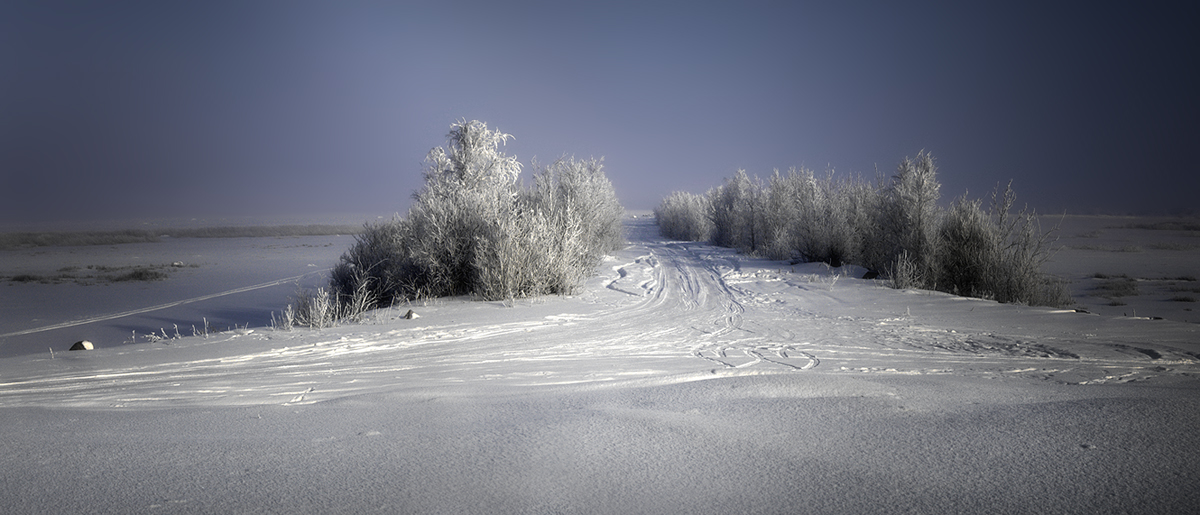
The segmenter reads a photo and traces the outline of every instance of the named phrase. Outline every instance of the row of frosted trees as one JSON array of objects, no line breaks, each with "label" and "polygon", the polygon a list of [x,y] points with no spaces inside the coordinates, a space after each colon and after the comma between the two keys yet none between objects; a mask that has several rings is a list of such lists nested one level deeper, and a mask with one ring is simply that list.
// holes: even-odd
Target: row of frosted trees
[{"label": "row of frosted trees", "polygon": [[1043,233],[1035,213],[1029,210],[1012,213],[1015,200],[1011,187],[993,192],[990,206],[963,196],[953,201],[947,210],[939,207],[940,190],[934,158],[923,151],[914,159],[904,159],[891,180],[866,181],[856,177],[836,179],[832,173],[821,177],[806,169],[793,169],[784,175],[777,171],[765,183],[741,170],[726,182],[703,195],[677,191],[664,199],[654,211],[663,237],[707,242],[774,259],[796,259],[825,262],[837,268],[845,263],[861,265],[890,279],[894,287],[935,289],[966,296],[1037,305],[1065,305],[1071,302],[1063,284],[1041,272],[1041,265],[1050,255],[1050,232]]},{"label": "row of frosted trees", "polygon": [[599,160],[563,158],[543,167],[534,162],[535,172],[530,186],[520,184],[521,163],[499,150],[510,137],[477,121],[461,121],[452,125],[446,148],[433,148],[427,157],[424,187],[414,194],[414,204],[405,216],[367,226],[331,273],[329,287],[300,296],[286,311],[287,323],[318,327],[399,301],[444,296],[466,295],[489,300],[509,300],[522,297],[572,292],[594,269],[605,254],[623,246],[622,208]]}]

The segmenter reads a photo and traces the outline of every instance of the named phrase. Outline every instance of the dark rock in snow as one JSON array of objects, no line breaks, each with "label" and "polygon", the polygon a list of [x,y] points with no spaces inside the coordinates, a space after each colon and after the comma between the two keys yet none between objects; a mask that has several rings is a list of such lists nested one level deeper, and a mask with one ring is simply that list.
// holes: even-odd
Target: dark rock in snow
[{"label": "dark rock in snow", "polygon": [[87,350],[93,350],[94,348],[92,342],[86,340],[82,340],[77,342],[69,348],[70,351]]},{"label": "dark rock in snow", "polygon": [[879,274],[880,273],[874,270],[869,270],[863,275],[863,279],[874,279],[878,278]]},{"label": "dark rock in snow", "polygon": [[420,316],[410,309],[404,316],[403,318],[408,319],[412,319],[419,318]]}]

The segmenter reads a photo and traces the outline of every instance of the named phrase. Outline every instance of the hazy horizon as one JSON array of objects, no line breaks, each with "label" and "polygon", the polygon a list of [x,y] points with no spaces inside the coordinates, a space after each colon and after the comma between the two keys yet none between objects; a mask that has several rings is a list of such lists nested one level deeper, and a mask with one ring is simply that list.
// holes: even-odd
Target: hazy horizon
[{"label": "hazy horizon", "polygon": [[891,175],[900,161],[925,149],[937,158],[943,203],[964,194],[984,199],[996,185],[1012,180],[1019,201],[1047,214],[1196,214],[1200,178],[1191,162],[1200,114],[1197,37],[1181,4],[1045,6],[855,3],[834,6],[763,2],[695,6],[660,2],[583,5],[531,2],[508,5],[479,2],[217,2],[196,4],[156,3],[5,2],[0,8],[0,223],[153,218],[306,215],[317,213],[403,213],[421,183],[422,161],[457,119],[477,119],[516,137],[503,149],[532,171],[531,158],[546,163],[560,156],[599,157],[627,209],[647,210],[672,191],[704,192],[741,169],[761,177],[793,167],[866,176]]}]

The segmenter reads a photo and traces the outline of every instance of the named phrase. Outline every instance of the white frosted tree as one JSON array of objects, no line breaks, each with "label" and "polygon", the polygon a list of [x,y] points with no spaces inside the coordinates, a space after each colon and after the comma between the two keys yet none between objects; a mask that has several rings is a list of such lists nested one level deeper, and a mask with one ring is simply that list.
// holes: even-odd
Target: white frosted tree
[{"label": "white frosted tree", "polygon": [[938,209],[937,202],[940,196],[940,185],[936,179],[936,168],[932,155],[922,150],[915,159],[907,158],[900,164],[888,193],[887,205],[884,211],[886,232],[893,240],[893,251],[898,258],[912,260],[905,269],[916,273],[918,277],[910,278],[913,285],[923,285],[934,279],[934,261],[937,248]]},{"label": "white frosted tree", "polygon": [[710,216],[715,229],[713,234],[714,244],[734,248],[746,252],[754,252],[760,243],[761,237],[758,233],[760,213],[759,199],[761,188],[748,175],[745,170],[739,169],[735,175],[727,180],[725,184],[711,192]]},{"label": "white frosted tree", "polygon": [[447,137],[448,151],[439,146],[431,149],[426,158],[428,165],[425,171],[426,186],[431,189],[451,186],[457,189],[476,190],[489,190],[510,188],[515,185],[521,170],[521,164],[516,157],[506,156],[498,148],[514,136],[495,130],[489,130],[485,122],[460,120],[452,125]]},{"label": "white frosted tree", "polygon": [[622,210],[598,160],[560,160],[538,176],[533,192],[521,189],[518,179],[522,167],[515,157],[505,155],[500,149],[512,136],[489,128],[484,122],[460,120],[452,125],[445,146],[432,149],[427,155],[423,188],[414,195],[415,203],[405,217],[368,227],[332,273],[331,284],[342,302],[353,300],[355,292],[366,290],[383,304],[399,299],[453,295],[475,295],[492,300],[568,292],[594,268],[603,254],[621,245],[620,222]]}]

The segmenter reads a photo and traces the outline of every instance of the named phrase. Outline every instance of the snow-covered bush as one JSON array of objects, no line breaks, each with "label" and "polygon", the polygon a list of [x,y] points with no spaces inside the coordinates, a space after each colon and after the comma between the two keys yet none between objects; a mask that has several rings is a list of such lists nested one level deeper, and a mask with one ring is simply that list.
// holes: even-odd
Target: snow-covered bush
[{"label": "snow-covered bush", "polygon": [[591,159],[578,161],[573,158],[562,158],[536,172],[534,184],[525,196],[529,208],[541,211],[551,218],[556,232],[564,234],[578,234],[582,236],[577,248],[570,249],[573,260],[581,260],[589,268],[597,263],[605,253],[624,247],[621,219],[625,211],[618,202],[614,188],[603,172],[603,160]]},{"label": "snow-covered bush", "polygon": [[858,232],[860,228],[853,225],[855,210],[852,203],[853,195],[850,189],[854,184],[853,179],[838,181],[831,172],[822,178],[817,178],[811,170],[802,170],[788,174],[788,179],[781,184],[793,183],[791,190],[800,203],[801,222],[794,232],[798,233],[799,241],[791,242],[805,260],[823,262],[839,268],[843,263],[858,261]]},{"label": "snow-covered bush", "polygon": [[759,226],[757,232],[762,235],[762,242],[759,246],[759,252],[774,259],[787,259],[807,255],[811,242],[814,242],[812,231],[819,217],[818,213],[820,209],[815,182],[811,171],[803,169],[792,169],[785,175],[781,175],[777,169],[760,195],[762,205],[760,209]]},{"label": "snow-covered bush", "polygon": [[710,217],[714,228],[712,238],[713,243],[720,246],[734,248],[744,252],[756,252],[762,241],[761,229],[762,225],[761,188],[757,181],[751,180],[744,170],[738,170],[734,177],[727,180],[725,184],[709,192]]},{"label": "snow-covered bush", "polygon": [[[959,198],[945,212],[936,204],[941,194],[933,156],[922,150],[915,159],[905,158],[890,181],[873,183],[857,178],[835,179],[832,173],[820,178],[808,169],[792,169],[786,174],[775,173],[765,186],[742,171],[702,196],[677,192],[665,199],[655,211],[663,237],[700,241],[705,233],[712,243],[776,259],[798,258],[840,266],[845,263],[860,265],[885,275],[896,288],[926,288],[1001,301],[1043,305],[1065,305],[1071,301],[1062,284],[1039,270],[1050,254],[1049,233],[1043,233],[1032,211],[1010,214],[1015,199],[1011,189],[993,194],[992,213],[984,212],[981,202]],[[698,230],[696,211],[707,206],[710,229]]]},{"label": "snow-covered bush", "polygon": [[284,310],[294,317],[290,324],[306,326],[315,329],[320,329],[332,326],[340,319],[337,312],[338,306],[332,295],[322,287],[314,291],[302,291],[293,298],[291,304]]},{"label": "snow-covered bush", "polygon": [[1039,305],[1064,305],[1071,302],[1063,284],[1041,272],[1041,266],[1050,255],[1050,232],[1042,232],[1035,213],[1027,210],[1010,213],[1016,197],[1009,186],[1002,195],[998,189],[992,194],[992,214],[983,211],[981,200],[969,200],[964,197],[955,201],[945,215],[938,234],[940,244],[937,259],[937,280],[938,289],[961,295],[993,299],[1002,302],[1012,302]]},{"label": "snow-covered bush", "polygon": [[992,210],[988,232],[992,233],[994,243],[988,255],[993,263],[987,268],[993,273],[983,275],[990,281],[985,285],[992,298],[1001,302],[1012,302],[1036,305],[1063,306],[1071,303],[1071,298],[1063,282],[1042,272],[1041,267],[1053,254],[1052,244],[1057,227],[1043,232],[1035,210],[1024,208],[1014,214],[1015,195],[1010,182],[1002,193],[998,187],[992,193]]},{"label": "snow-covered bush", "polygon": [[808,208],[805,179],[793,168],[786,177],[776,170],[762,195],[763,202],[761,231],[765,240],[759,249],[762,254],[773,259],[789,259],[795,257],[808,239],[806,231],[809,225],[802,222],[812,215]]},{"label": "snow-covered bush", "polygon": [[709,193],[715,245],[729,246],[775,259],[801,258],[810,261],[826,262],[834,266],[857,261],[864,237],[862,231],[873,230],[874,211],[879,204],[874,198],[876,192],[857,179],[835,180],[832,173],[820,178],[808,169],[792,169],[785,175],[776,171],[764,188],[758,180],[749,178],[743,171]]},{"label": "snow-covered bush", "polygon": [[709,215],[709,198],[704,195],[699,195],[686,192],[673,192],[660,203],[653,211],[662,236],[668,238],[687,241],[709,241],[713,232],[713,225]]},{"label": "snow-covered bush", "polygon": [[[881,227],[886,247],[890,249],[889,256],[899,256],[901,252],[906,252],[917,275],[925,280],[927,286],[931,286],[934,275],[938,239],[937,235],[940,211],[937,204],[940,194],[940,185],[936,179],[936,168],[931,154],[921,151],[915,159],[906,158],[899,166],[891,184],[883,198]],[[894,257],[887,261],[894,263]]]},{"label": "snow-covered bush", "polygon": [[987,213],[982,209],[980,200],[969,200],[964,196],[954,201],[944,217],[938,233],[940,243],[937,259],[937,279],[944,289],[958,295],[987,298],[995,296],[993,288],[1000,272],[999,265],[1000,235]]},{"label": "snow-covered bush", "polygon": [[858,176],[842,181],[839,192],[841,196],[838,204],[845,214],[846,223],[850,231],[846,244],[848,248],[844,262],[857,264],[877,271],[882,270],[890,257],[887,249],[882,243],[881,213],[883,201],[882,178],[875,183],[869,182]]},{"label": "snow-covered bush", "polygon": [[498,150],[511,136],[488,128],[482,121],[461,121],[451,126],[447,148],[435,148],[428,154],[424,188],[414,195],[415,203],[405,217],[367,226],[331,273],[331,286],[341,305],[387,304],[399,300],[456,295],[472,295],[491,300],[570,292],[594,268],[604,254],[622,246],[621,223],[623,211],[599,160],[561,159],[538,171],[531,188],[522,190],[517,181],[522,164]]}]

